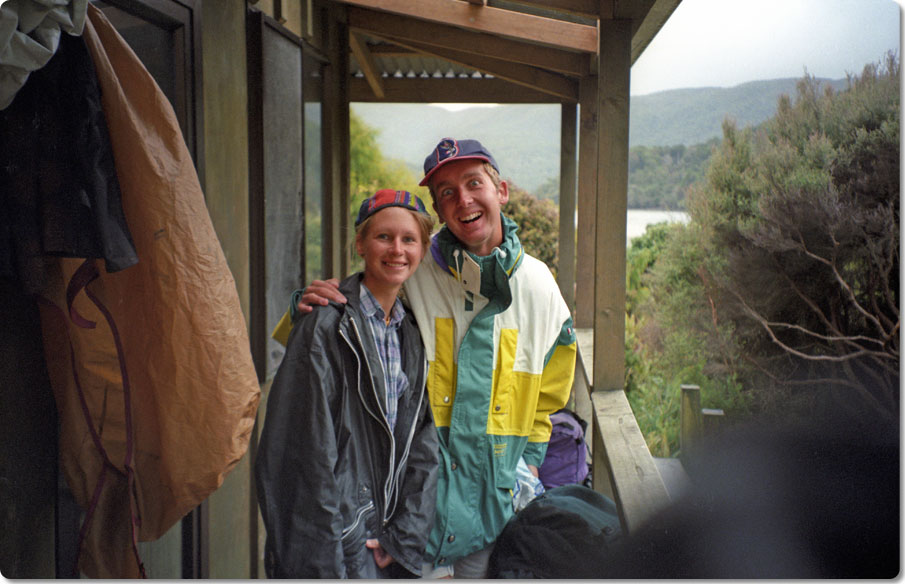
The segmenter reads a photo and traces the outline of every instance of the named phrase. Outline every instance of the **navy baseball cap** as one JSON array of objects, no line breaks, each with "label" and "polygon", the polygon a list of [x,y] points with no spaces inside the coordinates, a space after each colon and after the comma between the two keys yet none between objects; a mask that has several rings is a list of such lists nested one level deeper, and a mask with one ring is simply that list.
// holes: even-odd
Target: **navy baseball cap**
[{"label": "navy baseball cap", "polygon": [[424,165],[425,175],[418,186],[425,186],[433,173],[439,168],[445,164],[453,161],[469,159],[476,159],[488,162],[499,174],[499,168],[493,157],[487,149],[483,147],[479,141],[470,139],[456,140],[452,138],[443,138],[432,152],[425,158]]},{"label": "navy baseball cap", "polygon": [[378,211],[386,207],[397,206],[429,216],[423,201],[418,197],[407,191],[388,189],[383,189],[378,191],[373,195],[362,202],[355,224],[356,228],[364,221]]}]

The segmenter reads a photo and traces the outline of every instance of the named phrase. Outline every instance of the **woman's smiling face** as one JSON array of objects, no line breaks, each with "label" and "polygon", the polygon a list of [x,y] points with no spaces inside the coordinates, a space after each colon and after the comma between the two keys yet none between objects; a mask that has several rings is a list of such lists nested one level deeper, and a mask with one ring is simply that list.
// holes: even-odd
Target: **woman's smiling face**
[{"label": "woman's smiling face", "polygon": [[372,291],[398,289],[417,268],[425,253],[425,243],[422,239],[421,228],[413,212],[400,207],[387,207],[377,212],[371,217],[363,235],[356,240],[356,251],[365,260],[364,283]]}]

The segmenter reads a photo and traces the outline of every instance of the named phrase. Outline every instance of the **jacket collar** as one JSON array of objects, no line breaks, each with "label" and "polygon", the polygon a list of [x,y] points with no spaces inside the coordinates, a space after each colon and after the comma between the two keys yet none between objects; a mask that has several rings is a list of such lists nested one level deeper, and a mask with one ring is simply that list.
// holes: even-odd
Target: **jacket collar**
[{"label": "jacket collar", "polygon": [[511,301],[508,280],[521,263],[524,253],[523,248],[517,235],[518,227],[516,223],[501,213],[501,221],[503,240],[500,246],[494,248],[489,256],[479,256],[468,251],[445,225],[432,239],[431,252],[433,260],[445,271],[462,284],[462,272],[466,261],[466,254],[479,266],[481,275],[480,295],[492,300],[497,299],[506,307]]}]

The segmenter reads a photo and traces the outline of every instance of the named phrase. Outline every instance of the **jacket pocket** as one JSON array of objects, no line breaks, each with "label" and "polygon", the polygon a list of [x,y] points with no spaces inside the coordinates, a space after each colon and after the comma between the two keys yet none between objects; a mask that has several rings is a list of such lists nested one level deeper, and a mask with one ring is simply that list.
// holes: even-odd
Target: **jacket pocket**
[{"label": "jacket pocket", "polygon": [[491,437],[493,452],[492,458],[493,476],[495,486],[500,489],[511,490],[515,488],[516,466],[519,454],[513,458],[513,450],[512,445],[506,437]]},{"label": "jacket pocket", "polygon": [[352,578],[376,579],[378,577],[376,565],[371,551],[365,547],[365,540],[374,536],[367,525],[373,524],[373,517],[376,511],[373,501],[369,501],[365,506],[359,508],[353,516],[351,523],[343,528],[341,540],[343,551],[343,562],[345,570],[345,577]]},{"label": "jacket pocket", "polygon": [[348,525],[344,526],[342,530],[341,540],[345,549],[347,545],[359,539],[363,540],[367,533],[367,525],[370,518],[375,513],[375,506],[372,499],[364,505],[358,508],[352,516]]}]

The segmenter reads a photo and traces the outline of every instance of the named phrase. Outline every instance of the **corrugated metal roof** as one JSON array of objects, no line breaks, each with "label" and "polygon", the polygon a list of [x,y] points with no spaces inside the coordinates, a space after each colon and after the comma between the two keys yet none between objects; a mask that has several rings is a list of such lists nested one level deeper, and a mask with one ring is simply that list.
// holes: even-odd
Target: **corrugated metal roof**
[{"label": "corrugated metal roof", "polygon": [[[493,78],[473,68],[469,68],[434,56],[404,49],[382,41],[377,41],[370,37],[364,37],[367,41],[368,47],[375,62],[383,77],[460,78],[464,77],[479,78]],[[357,77],[364,77],[360,64],[354,54],[350,54],[350,72]]]}]

